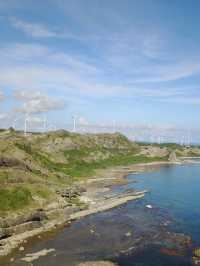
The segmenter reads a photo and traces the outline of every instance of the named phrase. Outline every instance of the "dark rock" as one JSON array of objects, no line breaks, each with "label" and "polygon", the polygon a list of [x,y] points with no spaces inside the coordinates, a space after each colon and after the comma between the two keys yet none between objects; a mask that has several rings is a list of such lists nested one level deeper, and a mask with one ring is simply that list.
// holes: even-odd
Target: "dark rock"
[{"label": "dark rock", "polygon": [[15,158],[3,157],[2,155],[0,158],[0,167],[12,167],[25,170],[32,171],[28,165],[27,165],[23,162]]},{"label": "dark rock", "polygon": [[29,222],[18,225],[11,227],[5,229],[7,234],[9,235],[18,234],[24,233],[24,232],[32,230],[38,228],[42,226],[41,222],[37,221],[32,221],[34,222]]},{"label": "dark rock", "polygon": [[47,219],[47,217],[44,211],[40,210],[42,211],[37,211],[35,212],[31,215],[30,216],[26,221],[26,222],[33,221],[42,221],[46,219]]},{"label": "dark rock", "polygon": [[61,196],[61,197],[66,198],[70,200],[77,197],[81,195],[81,193],[82,193],[80,188],[74,187],[70,188],[68,188],[60,190],[58,190],[55,192]]},{"label": "dark rock", "polygon": [[10,236],[10,234],[5,230],[7,229],[1,228],[0,229],[0,240],[4,239]]}]

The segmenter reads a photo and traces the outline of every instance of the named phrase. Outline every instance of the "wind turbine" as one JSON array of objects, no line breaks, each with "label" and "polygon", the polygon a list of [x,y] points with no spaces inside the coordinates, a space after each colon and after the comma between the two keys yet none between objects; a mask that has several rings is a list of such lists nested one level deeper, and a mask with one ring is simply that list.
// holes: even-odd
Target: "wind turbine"
[{"label": "wind turbine", "polygon": [[181,136],[180,145],[183,146],[184,144],[184,135]]},{"label": "wind turbine", "polygon": [[27,136],[27,129],[28,125],[29,117],[28,113],[25,114],[24,127],[24,136]]},{"label": "wind turbine", "polygon": [[113,120],[113,133],[117,132],[116,131],[116,120]]},{"label": "wind turbine", "polygon": [[16,130],[16,122],[22,118],[20,117],[16,117],[13,121],[12,127],[14,127],[12,128]]},{"label": "wind turbine", "polygon": [[54,124],[50,124],[49,129],[51,131],[56,131],[57,129],[57,128]]},{"label": "wind turbine", "polygon": [[47,118],[48,117],[44,116],[43,121],[43,132],[45,133],[47,130]]},{"label": "wind turbine", "polygon": [[73,132],[76,132],[76,116],[74,115],[72,116],[73,122]]},{"label": "wind turbine", "polygon": [[187,138],[188,146],[190,146],[191,142],[191,137],[190,130],[188,130]]}]

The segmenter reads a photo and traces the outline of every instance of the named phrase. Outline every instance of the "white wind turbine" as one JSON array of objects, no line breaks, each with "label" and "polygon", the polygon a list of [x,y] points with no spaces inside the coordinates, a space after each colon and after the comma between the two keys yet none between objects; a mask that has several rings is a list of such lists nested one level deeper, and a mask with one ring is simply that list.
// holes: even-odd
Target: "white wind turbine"
[{"label": "white wind turbine", "polygon": [[187,139],[188,146],[190,146],[191,142],[191,135],[190,130],[188,130]]},{"label": "white wind turbine", "polygon": [[161,136],[158,136],[158,144],[161,144]]},{"label": "white wind turbine", "polygon": [[23,117],[20,116],[18,117],[16,117],[13,121],[12,126],[15,131],[16,129],[16,123]]},{"label": "white wind turbine", "polygon": [[43,132],[45,133],[47,130],[47,119],[46,114],[43,119]]},{"label": "white wind turbine", "polygon": [[183,146],[184,144],[184,138],[185,138],[183,134],[181,137],[180,145]]},{"label": "white wind turbine", "polygon": [[116,120],[113,120],[113,133],[117,132],[116,131]]},{"label": "white wind turbine", "polygon": [[25,114],[24,125],[24,136],[27,136],[27,131],[29,118],[29,114],[27,113]]},{"label": "white wind turbine", "polygon": [[72,116],[73,122],[73,130],[71,131],[76,132],[76,116],[74,115]]}]

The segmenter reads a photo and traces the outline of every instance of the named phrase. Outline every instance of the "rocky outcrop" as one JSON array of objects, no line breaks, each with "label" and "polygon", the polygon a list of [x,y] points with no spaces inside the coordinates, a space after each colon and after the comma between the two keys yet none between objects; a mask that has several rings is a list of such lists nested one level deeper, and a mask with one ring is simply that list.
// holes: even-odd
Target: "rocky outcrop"
[{"label": "rocky outcrop", "polygon": [[46,215],[44,211],[45,210],[37,210],[30,212],[32,211],[25,213],[27,214],[15,215],[10,215],[9,217],[1,218],[0,219],[0,228],[7,228],[15,226],[26,223],[31,222],[38,221],[42,221],[46,219]]},{"label": "rocky outcrop", "polygon": [[200,265],[200,248],[198,247],[199,248],[195,248],[193,252],[193,254],[192,261],[194,265]]},{"label": "rocky outcrop", "polygon": [[73,186],[75,187],[67,188],[63,188],[56,190],[56,193],[61,196],[61,197],[66,199],[70,201],[71,200],[75,199],[80,196],[81,196],[82,193],[86,191],[86,189],[82,187],[81,187]]},{"label": "rocky outcrop", "polygon": [[10,227],[4,229],[5,234],[6,232],[6,237],[16,234],[20,234],[24,232],[32,230],[36,228],[38,228],[42,226],[42,223],[38,221],[31,221],[29,222],[28,222],[18,225]]},{"label": "rocky outcrop", "polygon": [[173,150],[169,155],[169,159],[167,159],[171,162],[177,162],[178,160],[176,154],[175,150],[174,152]]},{"label": "rocky outcrop", "polygon": [[14,158],[4,157],[1,156],[0,159],[0,167],[9,168],[16,168],[20,169],[27,170],[31,171],[30,167],[23,162],[19,160]]},{"label": "rocky outcrop", "polygon": [[152,157],[165,157],[170,154],[169,153],[168,149],[165,147],[158,147],[150,145],[146,146],[142,146],[141,149],[140,154],[145,156]]}]

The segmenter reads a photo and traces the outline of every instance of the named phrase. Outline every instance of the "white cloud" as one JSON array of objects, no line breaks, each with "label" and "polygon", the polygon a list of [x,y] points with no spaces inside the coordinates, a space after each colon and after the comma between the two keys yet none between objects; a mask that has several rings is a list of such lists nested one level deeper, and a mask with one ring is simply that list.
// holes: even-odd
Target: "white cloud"
[{"label": "white cloud", "polygon": [[[197,60],[193,62],[185,62],[162,65],[139,65],[133,69],[130,62],[127,59],[127,66],[122,65],[125,69],[117,68],[108,64],[102,65],[97,61],[93,61],[86,57],[78,55],[70,55],[65,52],[60,52],[43,45],[39,45],[34,43],[30,44],[17,43],[12,45],[2,46],[0,50],[0,86],[20,90],[25,87],[27,92],[38,88],[44,91],[57,91],[68,97],[80,96],[83,95],[91,97],[118,97],[122,98],[139,97],[146,97],[159,100],[166,99],[169,101],[174,97],[182,97],[184,94],[184,89],[181,90],[175,86],[171,87],[162,86],[162,83],[158,85],[155,83],[168,81],[190,76],[200,72],[200,66]],[[28,92],[25,97],[31,97]]]},{"label": "white cloud", "polygon": [[[12,16],[9,20],[11,26],[17,30],[33,38],[38,39],[49,38],[68,39],[73,39],[79,41],[87,41],[88,37],[84,36],[72,33],[68,28],[68,31],[64,30],[61,30],[55,27],[50,26],[42,23],[34,22],[30,22],[13,17]],[[93,35],[93,39],[97,38]]]},{"label": "white cloud", "polygon": [[35,38],[42,38],[63,37],[63,34],[58,32],[59,31],[49,29],[49,27],[39,23],[33,23],[25,21],[15,18],[11,18],[10,21],[12,26],[17,29],[25,33],[26,34]]},{"label": "white cloud", "polygon": [[20,65],[26,63],[31,63],[33,59],[37,60],[48,57],[49,51],[48,47],[38,44],[17,43],[12,44],[9,43],[9,44],[2,46],[1,47],[0,53],[1,57],[1,62],[5,64],[6,65],[10,63],[10,64],[14,64]]},{"label": "white cloud", "polygon": [[44,95],[39,91],[35,91],[21,90],[16,90],[18,91],[14,91],[14,97],[18,100],[24,101],[39,100],[44,97],[47,97]]},{"label": "white cloud", "polygon": [[161,82],[174,81],[193,76],[200,73],[200,64],[197,58],[192,63],[191,60],[190,60],[178,62],[175,62],[171,64],[151,66],[147,67],[142,67],[141,70],[140,77],[135,79],[135,83],[147,83],[151,82],[152,83]]},{"label": "white cloud", "polygon": [[7,119],[9,115],[6,113],[0,113],[0,120],[4,120]]},{"label": "white cloud", "polygon": [[82,117],[78,117],[78,121],[77,121],[80,125],[84,126],[88,126],[89,124],[89,122],[86,117],[80,116]]},{"label": "white cloud", "polygon": [[31,114],[40,113],[44,113],[50,111],[54,111],[60,109],[62,109],[64,107],[64,103],[63,101],[51,98],[47,95],[44,94],[39,91],[27,91],[21,90],[19,91],[15,91],[14,95],[17,100],[21,100],[23,103],[21,107],[17,108],[17,111],[21,113]]},{"label": "white cloud", "polygon": [[0,90],[0,101],[4,100],[5,98],[3,91]]}]

